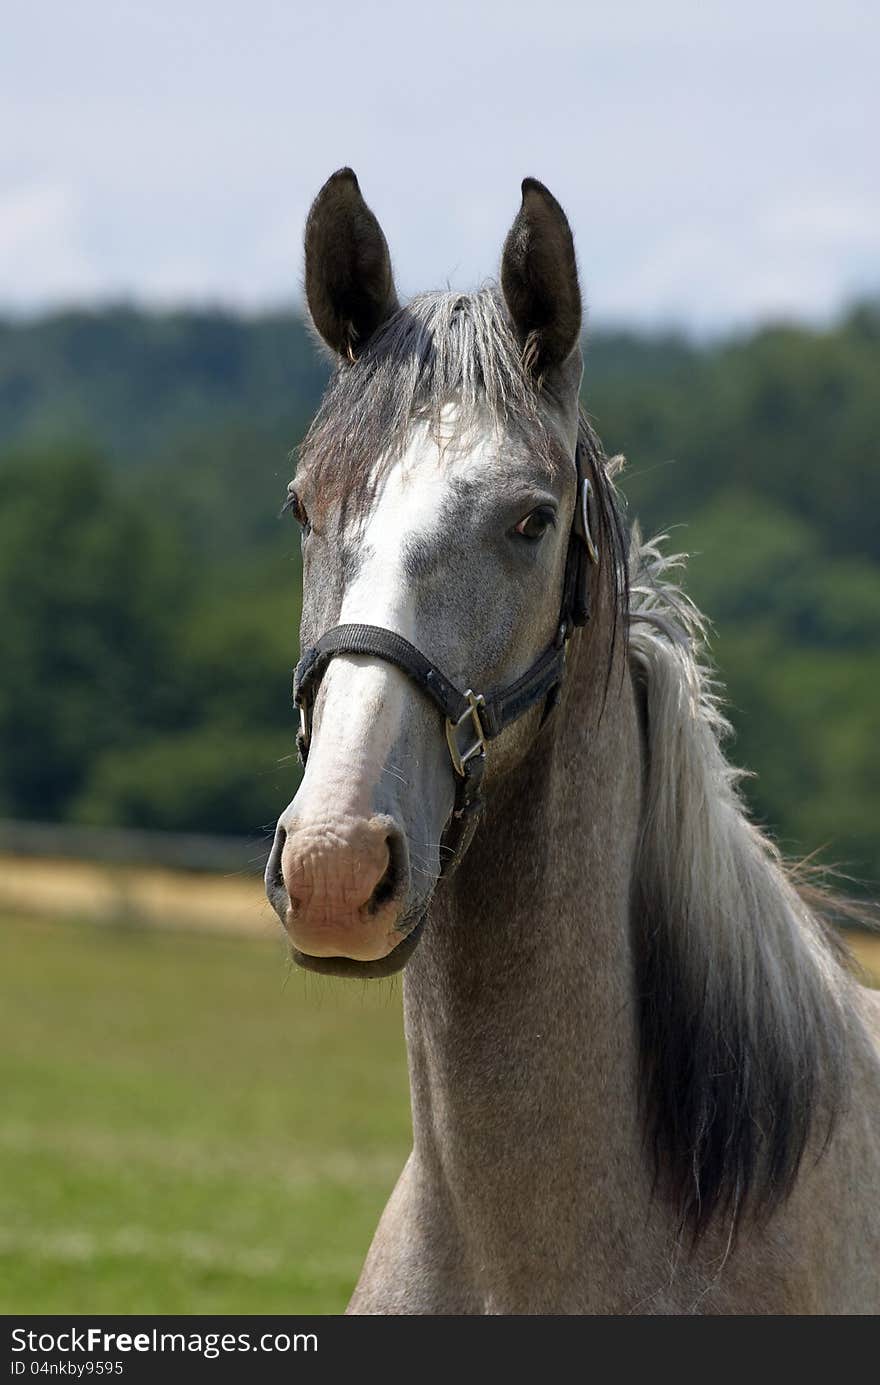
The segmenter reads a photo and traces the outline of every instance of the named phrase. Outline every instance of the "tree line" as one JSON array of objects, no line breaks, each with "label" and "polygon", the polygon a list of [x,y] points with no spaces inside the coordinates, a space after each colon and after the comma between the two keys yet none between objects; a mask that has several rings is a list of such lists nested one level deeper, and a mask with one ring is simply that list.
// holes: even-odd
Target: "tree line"
[{"label": "tree line", "polygon": [[[260,835],[293,792],[297,775],[289,681],[297,653],[299,550],[291,521],[278,518],[296,447],[319,397],[328,371],[301,319],[291,312],[246,319],[218,312],[151,314],[121,308],[0,322],[0,624],[4,664],[0,688],[0,816]],[[678,335],[596,332],[587,343],[584,401],[609,451],[627,455],[622,490],[646,533],[668,528],[673,547],[692,553],[688,589],[714,622],[712,655],[726,681],[737,739],[732,756],[757,774],[746,787],[755,812],[795,855],[816,850],[866,882],[880,881],[880,392],[880,305],[866,301],[823,329],[781,324],[705,345]]]}]

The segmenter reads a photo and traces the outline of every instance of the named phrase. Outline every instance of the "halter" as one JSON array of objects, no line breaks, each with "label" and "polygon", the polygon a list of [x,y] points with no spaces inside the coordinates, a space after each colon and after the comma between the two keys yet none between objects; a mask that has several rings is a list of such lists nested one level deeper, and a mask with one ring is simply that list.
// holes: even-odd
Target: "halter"
[{"label": "halter", "polygon": [[293,699],[301,714],[297,744],[301,762],[306,763],[311,736],[311,714],[320,683],[331,660],[339,655],[367,655],[395,665],[437,706],[444,717],[447,744],[456,780],[456,795],[452,815],[441,842],[441,874],[450,874],[468,846],[483,806],[480,788],[485,768],[488,743],[540,701],[545,700],[542,724],[556,703],[564,676],[567,641],[574,627],[586,625],[590,615],[589,564],[598,564],[598,552],[591,533],[589,508],[593,488],[583,469],[583,449],[578,443],[574,459],[577,476],[577,501],[568,543],[559,620],[554,641],[522,676],[489,697],[470,689],[461,692],[442,671],[405,638],[386,628],[365,624],[336,625],[304,652],[294,672]]}]

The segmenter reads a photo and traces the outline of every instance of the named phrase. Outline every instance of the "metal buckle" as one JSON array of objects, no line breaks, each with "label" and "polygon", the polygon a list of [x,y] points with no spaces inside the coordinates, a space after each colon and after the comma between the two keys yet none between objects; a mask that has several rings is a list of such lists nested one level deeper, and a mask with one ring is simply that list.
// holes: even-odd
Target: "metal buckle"
[{"label": "metal buckle", "polygon": [[300,717],[300,728],[299,737],[302,745],[306,750],[310,744],[311,733],[310,718],[307,700],[303,699],[298,702]]},{"label": "metal buckle", "polygon": [[[456,721],[447,718],[445,726],[447,743],[455,772],[461,777],[465,777],[465,767],[470,760],[479,755],[486,755],[486,737],[479,713],[479,709],[485,706],[485,698],[469,689],[463,694],[469,705]],[[462,752],[457,739],[457,731],[469,720],[477,737],[475,743]]]},{"label": "metal buckle", "polygon": [[585,543],[590,559],[594,565],[598,564],[599,558],[598,550],[591,533],[589,519],[589,500],[592,493],[592,488],[589,478],[584,477],[581,483],[579,502],[579,515],[581,535]]}]

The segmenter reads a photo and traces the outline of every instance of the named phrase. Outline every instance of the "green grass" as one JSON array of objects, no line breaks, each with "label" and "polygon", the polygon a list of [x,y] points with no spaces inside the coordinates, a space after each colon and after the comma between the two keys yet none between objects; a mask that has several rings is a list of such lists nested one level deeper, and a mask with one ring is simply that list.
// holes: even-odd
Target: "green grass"
[{"label": "green grass", "polygon": [[398,986],[330,982],[289,971],[281,945],[179,933],[119,931],[91,925],[4,919],[0,929],[0,1313],[336,1313],[345,1307],[379,1215],[409,1148],[409,1117]]}]

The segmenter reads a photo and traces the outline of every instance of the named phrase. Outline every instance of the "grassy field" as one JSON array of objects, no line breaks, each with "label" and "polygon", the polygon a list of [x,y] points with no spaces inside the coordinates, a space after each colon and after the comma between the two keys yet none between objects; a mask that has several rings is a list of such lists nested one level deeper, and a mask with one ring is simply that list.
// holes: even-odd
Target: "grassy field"
[{"label": "grassy field", "polygon": [[0,1313],[339,1312],[346,1303],[376,1223],[409,1146],[409,1120],[398,984],[353,985],[289,973],[281,944],[196,934],[135,931],[7,917],[0,930]]},{"label": "grassy field", "polygon": [[[21,916],[0,920],[0,1312],[116,1313],[137,1312],[339,1312],[347,1301],[380,1212],[409,1148],[409,1121],[398,983],[363,985],[328,981],[289,971],[281,942],[66,922],[51,923]],[[863,962],[880,974],[880,939],[859,947]]]}]

